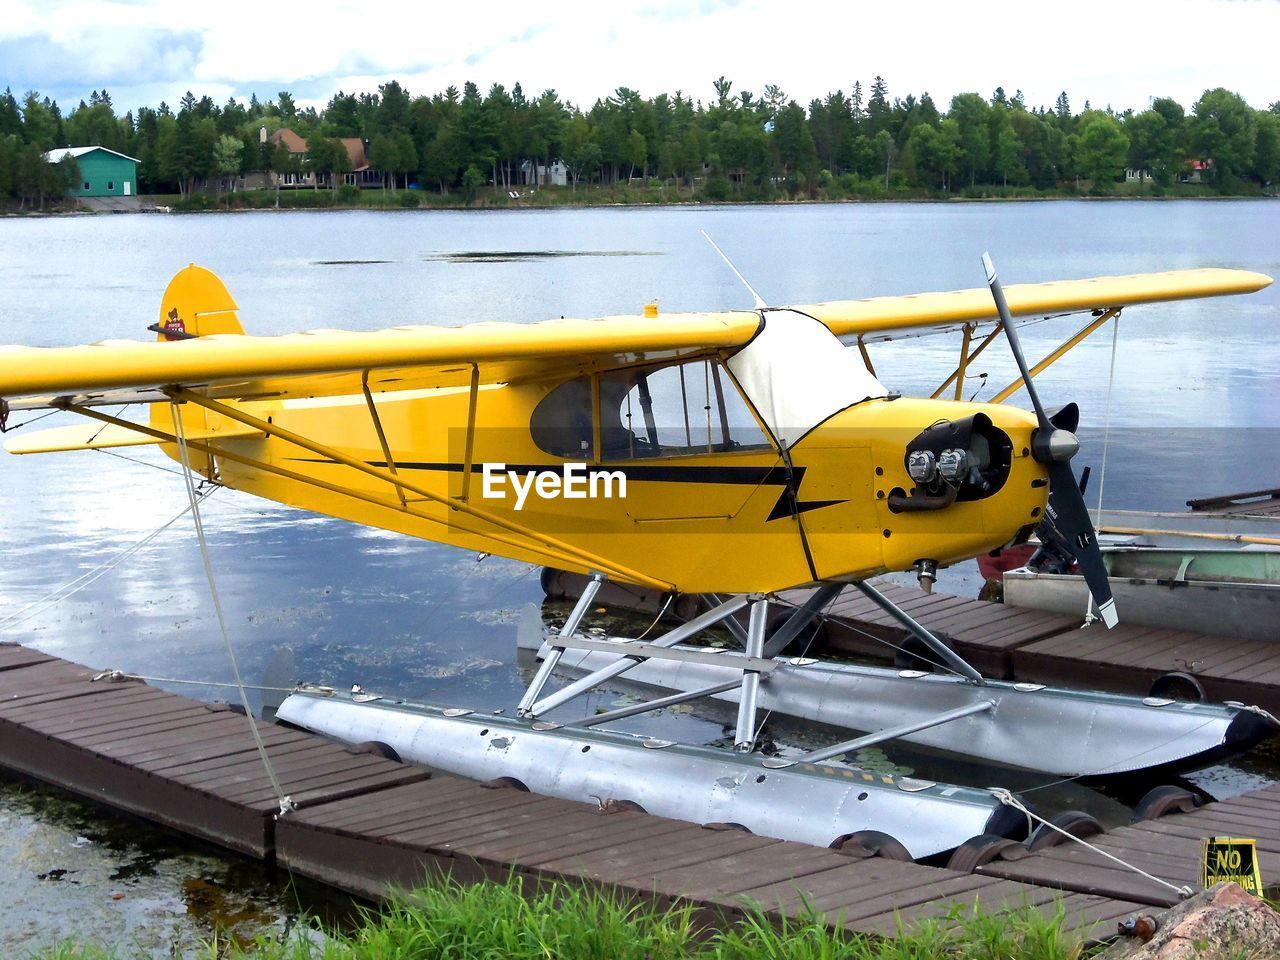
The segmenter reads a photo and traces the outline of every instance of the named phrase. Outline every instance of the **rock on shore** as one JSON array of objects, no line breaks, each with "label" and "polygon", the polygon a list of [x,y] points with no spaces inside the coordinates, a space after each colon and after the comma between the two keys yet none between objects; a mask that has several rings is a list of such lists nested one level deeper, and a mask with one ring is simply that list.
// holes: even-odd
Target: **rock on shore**
[{"label": "rock on shore", "polygon": [[1280,958],[1280,914],[1263,901],[1247,893],[1236,883],[1222,883],[1202,892],[1158,916],[1158,928],[1147,942],[1136,936],[1123,937],[1095,959],[1102,960],[1209,960],[1213,958]]}]

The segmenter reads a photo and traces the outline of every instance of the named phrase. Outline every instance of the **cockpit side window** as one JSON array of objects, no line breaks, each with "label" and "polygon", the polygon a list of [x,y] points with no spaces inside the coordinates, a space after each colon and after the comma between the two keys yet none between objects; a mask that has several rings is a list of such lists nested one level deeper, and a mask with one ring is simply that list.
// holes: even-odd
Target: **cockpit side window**
[{"label": "cockpit side window", "polygon": [[618,371],[599,375],[601,457],[605,460],[640,459],[770,447],[769,442],[732,379],[717,360],[700,360],[686,363]]},{"label": "cockpit side window", "polygon": [[542,450],[553,455],[582,460],[594,459],[591,380],[587,377],[581,377],[556,386],[536,406],[530,420],[530,430],[533,441]]}]

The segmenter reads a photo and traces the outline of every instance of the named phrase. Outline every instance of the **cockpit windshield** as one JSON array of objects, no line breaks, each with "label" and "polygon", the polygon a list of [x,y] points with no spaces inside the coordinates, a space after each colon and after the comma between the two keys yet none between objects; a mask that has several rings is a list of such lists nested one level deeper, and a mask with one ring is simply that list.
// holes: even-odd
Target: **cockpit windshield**
[{"label": "cockpit windshield", "polygon": [[587,460],[642,459],[769,448],[772,444],[760,421],[783,447],[790,447],[821,422],[863,400],[888,396],[885,388],[854,354],[817,320],[791,310],[767,310],[763,329],[750,343],[725,362],[712,358],[611,371],[567,381],[552,389],[535,408],[529,428],[537,447],[559,457]]},{"label": "cockpit windshield", "polygon": [[887,390],[852,351],[844,346],[824,324],[809,316],[790,310],[765,310],[763,328],[751,342],[726,362],[757,412],[783,447],[790,447],[818,425],[840,411],[865,400],[888,396]]}]

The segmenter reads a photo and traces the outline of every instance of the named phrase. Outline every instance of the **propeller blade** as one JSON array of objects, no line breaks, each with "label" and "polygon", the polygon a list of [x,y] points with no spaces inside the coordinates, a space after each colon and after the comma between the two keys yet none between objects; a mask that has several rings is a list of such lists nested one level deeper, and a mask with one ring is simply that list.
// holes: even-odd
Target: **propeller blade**
[{"label": "propeller blade", "polygon": [[1094,529],[1078,484],[1068,462],[1050,464],[1050,493],[1046,511],[1053,524],[1075,558],[1104,623],[1109,629],[1119,622],[1105,566]]},{"label": "propeller blade", "polygon": [[1070,402],[1049,415],[1050,422],[1055,428],[1066,430],[1073,433],[1078,429],[1080,417],[1079,407],[1076,403]]},{"label": "propeller blade", "polygon": [[1000,283],[993,263],[988,252],[983,252],[982,260],[988,283],[1004,328],[1005,335],[1012,351],[1037,417],[1040,428],[1047,436],[1054,428],[1041,403],[1023,353],[1019,336]]},{"label": "propeller blade", "polygon": [[1050,484],[1046,515],[1059,537],[1059,545],[1069,549],[1077,563],[1106,627],[1111,628],[1119,622],[1095,530],[1084,502],[1082,489],[1088,474],[1078,483],[1069,463],[1079,446],[1074,433],[1079,421],[1078,407],[1073,403],[1059,410],[1050,419],[1041,403],[1023,353],[1016,328],[993,263],[988,253],[983,252],[982,260],[987,279],[1003,328],[1037,417],[1038,426],[1032,437],[1032,455],[1048,468]]}]

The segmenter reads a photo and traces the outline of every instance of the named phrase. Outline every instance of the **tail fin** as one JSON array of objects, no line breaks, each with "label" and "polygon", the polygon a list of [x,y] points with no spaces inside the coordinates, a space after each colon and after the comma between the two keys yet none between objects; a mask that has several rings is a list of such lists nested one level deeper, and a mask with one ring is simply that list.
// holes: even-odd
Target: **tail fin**
[{"label": "tail fin", "polygon": [[[190,264],[174,275],[162,297],[158,323],[148,329],[156,332],[159,342],[179,341],[217,334],[245,334],[238,316],[238,306],[219,277],[209,270],[194,264]],[[185,434],[192,437],[209,435],[211,415],[204,408],[191,404],[183,404],[178,408]],[[169,404],[157,403],[151,406],[151,425],[170,434],[177,428]],[[192,470],[207,476],[212,477],[213,461],[207,454],[192,450],[190,456]],[[164,444],[162,448],[172,459],[180,459],[176,445]]]},{"label": "tail fin", "polygon": [[238,306],[219,277],[211,271],[190,263],[173,277],[163,294],[158,323],[148,329],[156,332],[160,341],[180,340],[215,334],[245,334],[238,317]]}]

